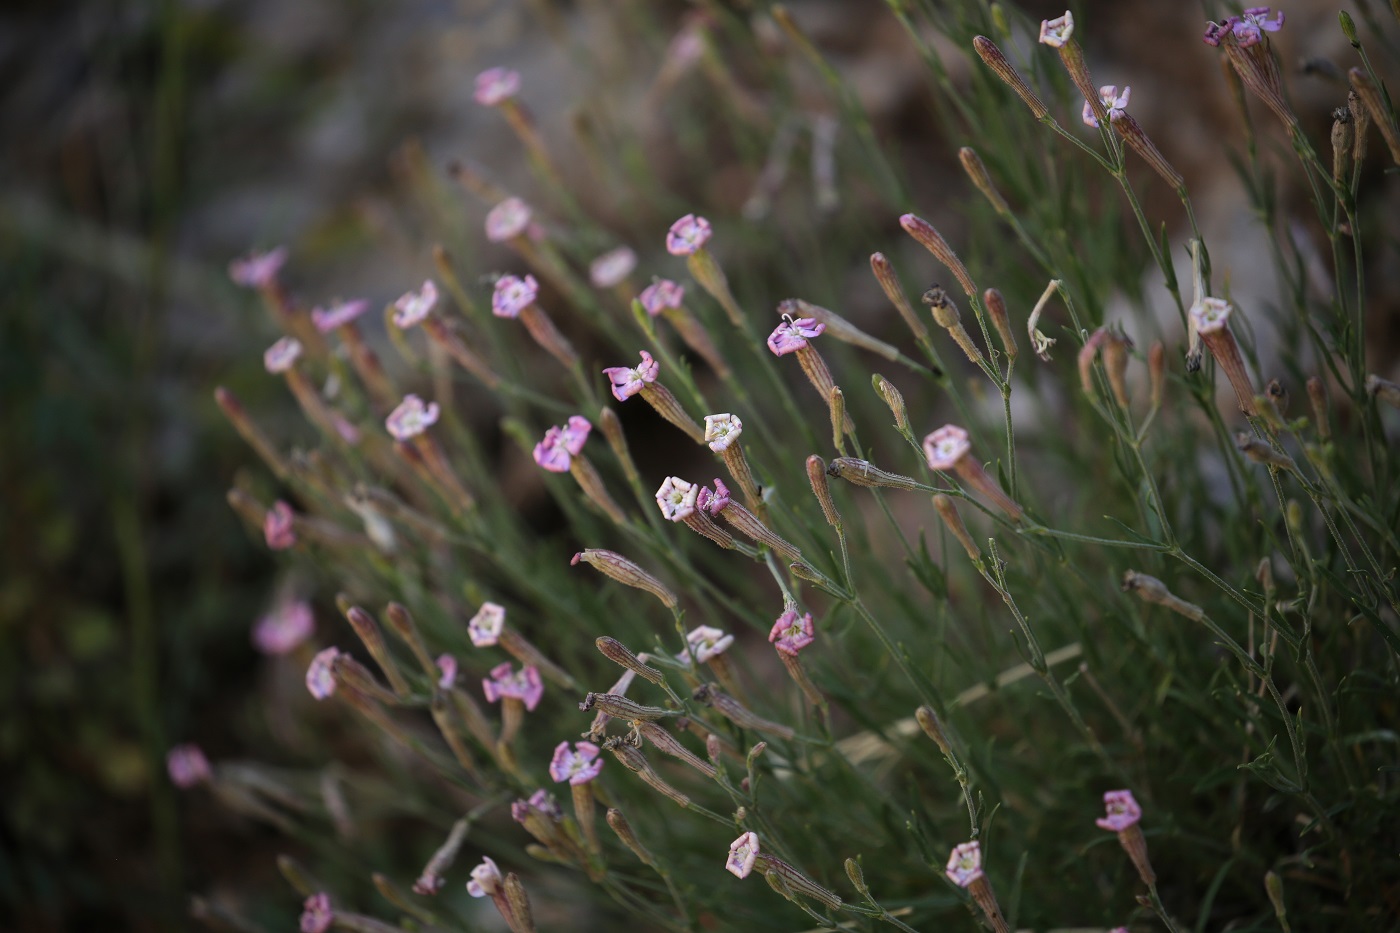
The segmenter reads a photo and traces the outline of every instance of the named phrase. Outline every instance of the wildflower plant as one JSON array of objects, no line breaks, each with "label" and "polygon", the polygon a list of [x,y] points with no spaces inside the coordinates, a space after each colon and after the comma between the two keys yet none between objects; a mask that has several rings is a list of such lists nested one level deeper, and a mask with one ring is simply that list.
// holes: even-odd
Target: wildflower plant
[{"label": "wildflower plant", "polygon": [[[285,455],[249,413],[223,405],[280,485],[239,510],[269,547],[319,569],[347,621],[305,657],[315,715],[361,737],[357,789],[340,807],[256,789],[262,819],[325,839],[312,868],[282,863],[306,904],[301,928],[381,929],[367,914],[402,917],[400,928],[472,928],[478,915],[453,889],[490,901],[511,931],[532,930],[555,899],[601,930],[615,910],[655,929],[1227,928],[1378,929],[1392,916],[1399,806],[1393,729],[1400,664],[1400,487],[1391,381],[1369,369],[1367,269],[1396,227],[1366,202],[1370,154],[1358,125],[1395,128],[1382,77],[1350,23],[1359,87],[1328,153],[1288,102],[1273,41],[1285,17],[1254,7],[1205,31],[1236,77],[1284,124],[1276,137],[1238,93],[1240,137],[1224,140],[1275,253],[1273,268],[1224,267],[1229,244],[1206,242],[1187,183],[1128,112],[1131,74],[1091,75],[1084,50],[1100,26],[1070,12],[1038,24],[1006,6],[890,2],[889,12],[924,61],[970,189],[955,224],[922,203],[841,75],[783,6],[742,19],[710,12],[682,27],[694,55],[665,73],[667,94],[693,80],[734,118],[728,143],[762,153],[809,93],[836,117],[835,147],[812,165],[815,184],[837,177],[872,205],[873,223],[815,197],[793,209],[815,243],[792,271],[779,231],[673,193],[633,222],[609,224],[579,208],[528,110],[530,70],[483,72],[475,99],[508,119],[535,174],[527,204],[458,169],[479,203],[450,206],[510,252],[506,271],[458,268],[463,243],[433,250],[437,274],[387,311],[402,359],[370,366],[366,320],[343,309],[319,315],[322,344],[301,343],[303,310],[280,283],[296,270],[296,251],[238,263],[234,278],[276,298],[287,334],[266,357],[321,434],[319,450]],[[355,823],[377,806],[414,825],[419,868],[374,876],[379,902],[332,855],[336,812]],[[175,749],[170,771],[181,785],[235,786],[238,773]],[[1289,159],[1301,206],[1285,208],[1267,153]],[[300,616],[267,643],[290,652],[306,636]],[[839,285],[850,275],[869,285],[867,308]],[[717,460],[735,483],[693,481]],[[969,60],[958,78],[944,56],[954,46]],[[773,109],[746,120],[759,89]],[[785,69],[739,69],[775,55]],[[626,182],[597,164],[597,186]],[[549,528],[526,513],[548,501]],[[1247,297],[1277,283],[1277,303]],[[1017,353],[1022,326],[1035,354]]]}]

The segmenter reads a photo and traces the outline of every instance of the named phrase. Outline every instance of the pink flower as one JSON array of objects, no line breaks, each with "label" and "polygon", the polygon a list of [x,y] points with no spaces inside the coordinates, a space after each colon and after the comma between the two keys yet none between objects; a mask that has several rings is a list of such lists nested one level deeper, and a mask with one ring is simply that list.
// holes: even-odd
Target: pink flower
[{"label": "pink flower", "polygon": [[444,653],[437,658],[435,663],[441,674],[438,683],[439,688],[446,690],[451,689],[455,683],[458,672],[458,663],[452,655]]},{"label": "pink flower", "polygon": [[768,347],[775,355],[782,356],[807,346],[808,339],[817,337],[824,332],[826,325],[811,318],[786,319],[772,332],[767,340]]},{"label": "pink flower", "polygon": [[549,769],[552,778],[558,782],[567,782],[574,786],[585,784],[595,779],[600,772],[603,765],[598,746],[590,742],[574,742],[574,751],[569,751],[569,742],[561,742],[556,748]]},{"label": "pink flower", "polygon": [[440,411],[438,404],[434,402],[426,404],[416,395],[408,394],[386,419],[386,426],[389,432],[396,440],[406,441],[420,434],[439,419]]},{"label": "pink flower", "polygon": [[1139,822],[1142,812],[1131,791],[1127,790],[1106,791],[1103,797],[1106,810],[1106,817],[1096,819],[1096,825],[1105,830],[1116,832],[1121,832]]},{"label": "pink flower", "polygon": [[975,841],[957,845],[951,853],[945,872],[948,878],[960,887],[966,888],[984,875],[979,843]]},{"label": "pink flower", "polygon": [[538,295],[538,283],[533,276],[528,274],[522,278],[511,275],[504,276],[497,280],[492,297],[492,311],[495,316],[506,318],[515,318],[526,308],[535,303]]},{"label": "pink flower", "polygon": [[334,916],[328,894],[321,892],[307,898],[304,902],[304,909],[301,915],[299,928],[302,933],[325,933],[330,929]]},{"label": "pink flower", "polygon": [[[1117,92],[1117,86],[1107,85],[1099,88],[1100,100],[1107,111],[1110,121],[1115,120],[1124,113],[1129,102],[1130,96],[1130,87],[1125,86],[1120,97]],[[1082,119],[1085,124],[1092,127],[1099,127],[1099,121],[1095,116],[1090,102],[1086,100],[1082,109]]]},{"label": "pink flower", "polygon": [[704,218],[692,214],[688,214],[678,220],[670,227],[666,239],[666,247],[669,253],[678,256],[690,256],[699,251],[712,235],[711,224]]},{"label": "pink flower", "polygon": [[737,441],[743,430],[743,423],[736,415],[725,413],[705,416],[705,429],[704,440],[712,451],[721,453]]},{"label": "pink flower", "polygon": [[310,312],[313,323],[321,333],[327,333],[339,327],[350,323],[362,315],[369,307],[368,300],[360,299],[334,305],[328,310],[317,307]]},{"label": "pink flower", "polygon": [[511,98],[518,92],[520,85],[520,76],[518,72],[502,67],[495,67],[482,72],[475,78],[474,100],[484,106],[496,106]]},{"label": "pink flower", "polygon": [[1223,329],[1233,311],[1232,305],[1225,300],[1207,297],[1199,300],[1189,309],[1188,314],[1195,325],[1198,332],[1202,334],[1209,334]]},{"label": "pink flower", "polygon": [[730,501],[730,492],[723,481],[717,478],[713,481],[715,488],[713,492],[707,487],[701,489],[697,497],[696,506],[703,511],[713,516],[719,515],[728,505]]},{"label": "pink flower", "polygon": [[318,700],[324,700],[335,692],[336,684],[332,669],[335,659],[340,656],[340,651],[334,647],[329,647],[316,654],[308,667],[306,674],[306,685],[312,696]]},{"label": "pink flower", "polygon": [[266,288],[275,282],[277,274],[286,261],[287,251],[285,247],[278,247],[265,253],[252,252],[245,257],[232,261],[229,266],[229,275],[233,282],[238,285],[253,288]]},{"label": "pink flower", "polygon": [[1280,10],[1272,21],[1267,18],[1270,11],[1269,6],[1247,8],[1242,16],[1234,19],[1232,30],[1236,39],[1241,47],[1248,47],[1256,44],[1264,39],[1263,32],[1278,32],[1284,24],[1284,13]]},{"label": "pink flower", "polygon": [[293,337],[282,337],[264,352],[264,364],[267,371],[273,374],[283,373],[290,369],[302,352],[302,344]]},{"label": "pink flower", "polygon": [[475,647],[487,647],[497,644],[504,625],[506,611],[503,606],[486,601],[468,623],[468,634]]},{"label": "pink flower", "polygon": [[734,643],[734,636],[716,628],[705,626],[699,626],[687,634],[686,638],[690,650],[698,663],[705,663],[727,650]]},{"label": "pink flower", "polygon": [[810,612],[800,617],[794,609],[788,609],[781,614],[775,622],[770,632],[769,641],[774,644],[778,651],[791,656],[797,656],[801,650],[814,641],[814,623]]},{"label": "pink flower", "polygon": [[418,292],[409,291],[396,300],[392,320],[397,327],[404,329],[417,325],[432,311],[438,300],[438,292],[433,280],[426,280]]},{"label": "pink flower", "polygon": [[655,381],[659,372],[659,365],[648,351],[640,350],[641,364],[637,367],[609,367],[602,371],[612,383],[611,392],[618,401],[625,401],[642,390],[644,386]]},{"label": "pink flower", "polygon": [[267,546],[273,550],[284,550],[293,547],[297,541],[294,529],[294,517],[291,505],[279,499],[265,515],[263,530]]},{"label": "pink flower", "polygon": [[1203,38],[1204,43],[1213,47],[1218,47],[1222,39],[1232,31],[1235,24],[1239,22],[1239,17],[1230,16],[1218,23],[1214,22],[1208,22]]},{"label": "pink flower", "polygon": [[949,424],[927,435],[923,443],[923,448],[928,459],[929,468],[938,471],[945,471],[953,468],[958,461],[971,450],[967,432],[962,428]]},{"label": "pink flower", "polygon": [[471,870],[471,879],[466,885],[468,893],[475,898],[490,896],[500,892],[504,879],[496,864],[491,858],[483,856],[483,862]]},{"label": "pink flower", "polygon": [[210,780],[212,773],[208,760],[200,748],[193,744],[183,744],[172,747],[168,752],[166,761],[168,773],[173,784],[180,789],[188,789]]},{"label": "pink flower", "polygon": [[533,711],[539,703],[543,693],[543,685],[538,669],[533,666],[525,666],[518,672],[513,671],[510,662],[504,662],[490,671],[490,676],[483,680],[483,688],[487,702],[496,702],[504,698],[512,698],[522,701],[528,710]]},{"label": "pink flower", "polygon": [[591,431],[591,423],[584,417],[576,415],[570,417],[561,431],[561,441],[571,455],[579,455]]},{"label": "pink flower", "polygon": [[526,802],[529,807],[541,813],[551,820],[558,821],[563,819],[563,812],[556,802],[552,794],[543,788],[538,788]]},{"label": "pink flower", "polygon": [[634,251],[627,247],[623,246],[598,256],[590,265],[590,276],[593,286],[600,288],[607,288],[620,284],[637,266],[637,257]]},{"label": "pink flower", "polygon": [[314,616],[310,605],[304,601],[296,600],[281,604],[269,614],[259,619],[253,628],[253,643],[258,650],[268,655],[282,655],[290,652],[310,637],[314,631]]},{"label": "pink flower", "polygon": [[654,317],[660,314],[663,310],[681,307],[685,291],[684,286],[668,279],[655,279],[652,284],[642,291],[639,300],[648,314]]},{"label": "pink flower", "polygon": [[670,521],[680,521],[694,512],[699,491],[698,487],[677,477],[667,477],[654,496],[665,518]]},{"label": "pink flower", "polygon": [[1071,12],[1067,10],[1063,16],[1050,20],[1042,20],[1039,36],[1039,42],[1055,48],[1059,48],[1069,41],[1074,31],[1074,20]]},{"label": "pink flower", "polygon": [[564,427],[554,426],[548,429],[543,440],[534,447],[533,456],[538,465],[551,472],[569,472],[572,457],[579,454],[591,430],[591,424],[580,416],[571,416]]},{"label": "pink flower", "polygon": [[532,211],[524,201],[515,197],[509,197],[488,211],[485,222],[485,233],[491,242],[506,242],[525,233],[531,222]]},{"label": "pink flower", "polygon": [[747,877],[752,870],[761,847],[757,833],[750,831],[743,834],[731,843],[725,869],[741,879]]}]

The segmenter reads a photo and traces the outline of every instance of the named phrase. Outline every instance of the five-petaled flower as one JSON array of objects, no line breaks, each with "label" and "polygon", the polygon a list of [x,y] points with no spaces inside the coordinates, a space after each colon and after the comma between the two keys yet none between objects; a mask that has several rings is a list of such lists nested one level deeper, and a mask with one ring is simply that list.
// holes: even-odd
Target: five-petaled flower
[{"label": "five-petaled flower", "polygon": [[334,916],[328,894],[324,892],[319,892],[307,898],[304,902],[304,910],[300,917],[299,928],[302,933],[325,933],[330,929]]},{"label": "five-petaled flower", "polygon": [[265,514],[263,530],[267,546],[273,550],[284,550],[293,547],[297,541],[294,529],[294,516],[291,505],[279,499]]},{"label": "five-petaled flower", "polygon": [[453,655],[445,653],[436,658],[435,665],[441,673],[437,685],[444,690],[449,690],[454,686],[458,671],[458,663]]},{"label": "five-petaled flower", "polygon": [[318,307],[311,310],[311,320],[320,333],[327,333],[339,327],[350,323],[362,315],[370,307],[367,299],[358,299],[333,305],[329,310]]},{"label": "five-petaled flower", "polygon": [[743,834],[731,843],[725,867],[730,872],[740,879],[747,877],[753,868],[757,857],[761,850],[759,838],[756,833],[750,831]]},{"label": "five-petaled flower", "polygon": [[599,747],[591,742],[574,742],[574,750],[570,751],[568,742],[561,742],[556,748],[549,769],[550,775],[557,782],[567,782],[571,785],[582,785],[594,780],[601,771],[603,764]]},{"label": "five-petaled flower", "polygon": [[211,780],[212,773],[208,760],[200,748],[196,745],[187,743],[175,746],[168,751],[166,760],[168,773],[173,784],[183,790]]},{"label": "five-petaled flower", "polygon": [[1074,29],[1074,21],[1072,13],[1067,10],[1062,16],[1054,19],[1042,21],[1039,36],[1039,42],[1055,48],[1060,48],[1071,39]]},{"label": "five-petaled flower", "polygon": [[1225,327],[1233,309],[1230,303],[1222,299],[1206,297],[1193,304],[1188,313],[1200,334],[1208,334],[1218,331]]},{"label": "five-petaled flower", "polygon": [[800,651],[814,641],[814,623],[810,613],[799,616],[795,609],[788,609],[781,614],[775,622],[770,632],[769,640],[779,652],[792,656],[798,655]]},{"label": "five-petaled flower", "polygon": [[488,212],[485,222],[485,233],[491,242],[506,242],[525,233],[532,218],[532,211],[524,201],[516,197],[510,197],[499,203]]},{"label": "five-petaled flower", "polygon": [[684,286],[669,279],[657,279],[640,293],[639,300],[649,315],[657,317],[663,310],[680,308],[685,292]]},{"label": "five-petaled flower", "polygon": [[395,310],[392,316],[393,323],[402,330],[420,324],[434,308],[438,299],[438,292],[433,280],[426,280],[420,290],[407,292],[395,301]]},{"label": "five-petaled flower", "polygon": [[598,256],[590,263],[590,278],[593,285],[599,288],[609,288],[619,284],[634,270],[637,264],[637,257],[633,249],[623,246]]},{"label": "five-petaled flower", "polygon": [[967,431],[950,423],[931,433],[924,439],[923,446],[930,469],[941,471],[952,469],[960,459],[970,451],[970,444]]},{"label": "five-petaled flower", "polygon": [[466,885],[468,893],[475,898],[490,896],[500,892],[504,879],[495,862],[489,857],[483,856],[482,863],[473,868],[470,873],[471,879]]},{"label": "five-petaled flower", "polygon": [[484,106],[497,106],[511,98],[518,92],[520,85],[520,76],[518,72],[502,67],[495,67],[482,72],[475,78],[474,101]]},{"label": "five-petaled flower", "polygon": [[420,434],[439,419],[440,409],[436,402],[426,404],[416,394],[408,394],[403,400],[391,413],[386,420],[387,431],[398,441],[406,441]]},{"label": "five-petaled flower", "polygon": [[671,521],[680,521],[691,515],[695,510],[699,487],[674,476],[668,476],[654,496],[665,518]]},{"label": "five-petaled flower", "polygon": [[1107,816],[1095,820],[1097,826],[1105,830],[1121,832],[1139,822],[1142,812],[1131,791],[1127,790],[1106,791],[1103,797]]},{"label": "five-petaled flower", "polygon": [[[1116,85],[1106,85],[1099,88],[1100,100],[1107,111],[1110,121],[1115,120],[1125,112],[1130,99],[1130,87],[1125,86],[1120,96]],[[1090,102],[1086,100],[1082,109],[1082,119],[1085,124],[1092,127],[1099,127],[1099,121],[1095,116]]]},{"label": "five-petaled flower", "polygon": [[468,634],[475,647],[487,647],[497,644],[503,630],[506,614],[505,608],[493,602],[485,602],[468,623]]},{"label": "five-petaled flower", "polygon": [[290,652],[310,637],[314,631],[314,617],[310,604],[300,600],[292,600],[278,606],[270,613],[260,618],[254,627],[252,636],[255,647],[261,652],[271,655],[283,655]]},{"label": "five-petaled flower", "polygon": [[535,303],[539,289],[537,280],[531,275],[526,274],[523,278],[512,275],[502,276],[495,284],[492,299],[492,312],[496,317],[515,318],[526,308]]},{"label": "five-petaled flower", "polygon": [[767,346],[775,355],[782,356],[807,346],[809,339],[817,337],[824,332],[826,325],[813,318],[800,318],[798,319],[786,319],[776,327],[767,339]]},{"label": "five-petaled flower", "polygon": [[332,669],[335,660],[341,653],[336,647],[329,647],[317,653],[313,658],[307,670],[305,679],[308,690],[315,699],[324,700],[336,691],[336,683]]},{"label": "five-petaled flower", "polygon": [[945,872],[948,878],[960,887],[966,888],[974,882],[983,877],[982,860],[979,842],[973,841],[957,845],[951,853]]},{"label": "five-petaled flower", "polygon": [[697,663],[705,663],[726,651],[734,643],[734,636],[716,628],[705,626],[698,626],[687,634],[686,638]]},{"label": "five-petaled flower", "polygon": [[712,234],[711,224],[705,218],[692,214],[688,214],[678,220],[670,227],[666,239],[666,247],[669,253],[678,256],[690,256],[701,250]]},{"label": "five-petaled flower", "polygon": [[580,453],[591,430],[591,423],[581,416],[570,416],[564,427],[554,426],[548,429],[543,440],[536,445],[533,451],[533,458],[538,465],[551,472],[568,472],[573,458]]},{"label": "five-petaled flower", "polygon": [[602,371],[612,383],[611,392],[618,401],[624,401],[641,391],[645,385],[655,381],[659,373],[659,365],[648,351],[640,350],[641,364],[636,367],[609,367]]},{"label": "five-petaled flower", "polygon": [[741,419],[732,414],[724,413],[705,416],[705,432],[704,439],[711,450],[718,453],[730,447],[738,438],[742,434],[743,426]]},{"label": "five-petaled flower", "polygon": [[270,373],[277,374],[285,372],[291,368],[302,352],[302,344],[293,337],[282,337],[264,352],[264,363],[266,370]]},{"label": "five-petaled flower", "polygon": [[504,698],[516,699],[523,702],[527,710],[533,711],[540,701],[543,693],[543,683],[538,669],[532,665],[525,666],[518,672],[513,670],[510,662],[505,662],[491,669],[488,678],[483,679],[483,688],[487,702],[496,702]]},{"label": "five-petaled flower", "polygon": [[229,266],[229,275],[233,282],[241,286],[253,288],[266,288],[274,282],[277,274],[287,258],[287,251],[285,247],[278,247],[265,253],[253,252],[245,257],[232,261]]}]

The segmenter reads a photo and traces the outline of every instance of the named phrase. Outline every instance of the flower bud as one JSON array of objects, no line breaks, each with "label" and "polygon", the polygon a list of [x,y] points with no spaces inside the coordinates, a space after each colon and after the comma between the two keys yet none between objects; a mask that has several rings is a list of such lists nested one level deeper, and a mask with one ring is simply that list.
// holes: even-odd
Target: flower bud
[{"label": "flower bud", "polygon": [[974,185],[987,199],[999,216],[1009,217],[1011,212],[1007,203],[995,187],[984,164],[975,150],[969,147],[962,147],[959,151],[959,159],[965,172]]},{"label": "flower bud", "polygon": [[1030,109],[1037,120],[1045,119],[1048,115],[1048,109],[992,41],[983,36],[976,36],[973,41],[975,51],[985,64],[1005,83],[1015,92]]},{"label": "flower bud", "polygon": [[1330,439],[1330,421],[1329,417],[1326,390],[1321,379],[1315,376],[1308,379],[1306,385],[1316,429],[1320,437],[1324,440]]},{"label": "flower bud", "polygon": [[654,865],[653,857],[641,843],[624,814],[618,808],[610,808],[606,814],[606,821],[626,847],[644,863],[648,865]]},{"label": "flower bud", "polygon": [[969,299],[976,295],[976,287],[968,270],[946,241],[930,222],[910,213],[901,216],[900,223],[904,230],[914,239],[922,245],[952,272]]},{"label": "flower bud", "polygon": [[661,684],[665,678],[662,672],[643,663],[625,646],[615,639],[607,636],[603,636],[595,639],[595,645],[604,656],[625,668],[635,673],[654,684]]},{"label": "flower bud", "polygon": [[678,605],[678,597],[657,579],[630,560],[615,552],[601,549],[587,549],[574,555],[570,565],[575,565],[581,561],[590,564],[604,574],[625,585],[644,590],[653,594],[668,608],[675,609]]},{"label": "flower bud", "polygon": [[971,537],[951,497],[943,494],[935,494],[933,498],[933,503],[941,518],[951,534],[958,540],[970,559],[977,561],[981,559],[981,552]]},{"label": "flower bud", "polygon": [[892,383],[880,374],[876,373],[872,377],[872,383],[877,392],[890,409],[895,419],[895,426],[903,434],[912,434],[903,394]]},{"label": "flower bud", "polygon": [[1160,341],[1155,341],[1148,350],[1148,362],[1151,392],[1151,406],[1154,411],[1160,408],[1164,394],[1166,374],[1166,357],[1164,344]]},{"label": "flower bud", "polygon": [[916,720],[923,731],[939,748],[946,757],[952,758],[952,750],[941,722],[935,711],[930,706],[924,705],[917,709],[915,715]]},{"label": "flower bud", "polygon": [[1018,349],[1010,323],[1009,314],[1005,301],[1001,293],[996,288],[988,288],[983,293],[983,302],[987,309],[988,314],[1008,357],[1013,361],[1017,358]]},{"label": "flower bud", "polygon": [[1134,592],[1144,601],[1164,606],[1195,621],[1199,621],[1206,615],[1201,608],[1185,601],[1171,593],[1163,582],[1158,579],[1129,569],[1124,575],[1122,581],[1122,589],[1126,592]]},{"label": "flower bud", "polygon": [[822,458],[816,455],[807,457],[806,465],[807,473],[812,490],[820,505],[826,520],[831,527],[838,529],[841,525],[841,518],[830,492],[826,477],[826,465]]},{"label": "flower bud", "polygon": [[907,490],[921,489],[921,484],[911,478],[881,470],[867,461],[848,457],[839,457],[832,460],[827,469],[828,475],[844,479],[854,485],[875,488],[891,488]]}]

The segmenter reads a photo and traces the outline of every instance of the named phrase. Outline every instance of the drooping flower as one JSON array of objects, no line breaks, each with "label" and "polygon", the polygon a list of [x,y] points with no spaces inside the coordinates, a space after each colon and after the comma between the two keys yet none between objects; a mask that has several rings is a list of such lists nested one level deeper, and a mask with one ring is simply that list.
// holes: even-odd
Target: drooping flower
[{"label": "drooping flower", "polygon": [[210,780],[212,773],[208,760],[198,745],[186,743],[172,747],[168,752],[166,760],[168,774],[173,784],[178,788],[187,789]]},{"label": "drooping flower", "polygon": [[684,286],[669,279],[656,279],[652,284],[642,291],[639,300],[649,315],[656,316],[665,310],[679,308],[682,303],[685,291]]},{"label": "drooping flower", "polygon": [[439,419],[440,409],[436,402],[425,404],[416,394],[408,394],[386,419],[386,426],[389,432],[396,440],[406,441],[420,434]]},{"label": "drooping flower", "polygon": [[503,276],[496,282],[492,298],[492,312],[496,317],[515,318],[526,308],[535,303],[539,289],[537,280],[531,275],[526,274],[523,278],[511,275]]},{"label": "drooping flower", "polygon": [[488,212],[485,221],[485,232],[489,241],[498,243],[508,241],[525,233],[529,226],[532,218],[532,211],[524,201],[516,197],[510,197],[499,203]]},{"label": "drooping flower", "polygon": [[970,451],[970,444],[967,431],[950,423],[931,433],[924,439],[923,448],[928,459],[929,469],[944,471],[952,469],[956,463]]},{"label": "drooping flower", "polygon": [[504,607],[492,602],[485,602],[468,623],[468,634],[475,647],[487,647],[497,644],[504,626],[506,611]]},{"label": "drooping flower", "polygon": [[1285,19],[1283,11],[1279,11],[1272,20],[1268,19],[1270,7],[1263,6],[1247,8],[1239,18],[1232,17],[1231,28],[1236,39],[1241,47],[1248,47],[1263,41],[1265,32],[1278,32],[1282,27]]},{"label": "drooping flower", "polygon": [[713,415],[706,415],[705,420],[705,433],[704,440],[712,451],[721,452],[737,441],[743,430],[742,421],[737,416],[727,413]]},{"label": "drooping flower", "polygon": [[1121,832],[1138,823],[1142,815],[1141,809],[1130,790],[1107,791],[1103,796],[1106,812],[1106,817],[1096,819],[1096,825],[1102,829],[1115,832]]},{"label": "drooping flower", "polygon": [[707,487],[701,489],[697,497],[696,507],[713,516],[718,516],[730,504],[730,492],[725,483],[717,477],[714,481],[714,490],[712,491]]},{"label": "drooping flower", "polygon": [[437,685],[444,690],[452,689],[458,673],[458,663],[452,654],[443,653],[436,659],[435,664],[441,673]]},{"label": "drooping flower", "polygon": [[332,669],[334,662],[341,653],[336,647],[329,647],[317,653],[312,660],[306,672],[306,685],[312,696],[318,700],[323,700],[331,696],[336,691],[336,683]]},{"label": "drooping flower", "polygon": [[232,261],[229,266],[229,275],[234,283],[248,288],[266,288],[274,282],[277,274],[286,261],[288,250],[284,247],[278,247],[264,253],[253,251],[245,257]]},{"label": "drooping flower", "polygon": [[767,341],[767,346],[775,355],[782,356],[807,346],[808,339],[817,337],[825,331],[825,325],[813,318],[785,319],[770,335]]},{"label": "drooping flower", "polygon": [[520,85],[520,76],[518,72],[501,66],[485,70],[476,76],[474,90],[474,101],[484,106],[497,106],[511,98],[518,92]]},{"label": "drooping flower", "polygon": [[[1100,100],[1107,111],[1110,121],[1115,120],[1124,113],[1129,102],[1130,96],[1130,87],[1125,86],[1120,96],[1116,85],[1106,85],[1099,88]],[[1085,124],[1092,127],[1099,127],[1099,122],[1094,113],[1091,104],[1086,100],[1082,109],[1082,119]]]},{"label": "drooping flower", "polygon": [[297,541],[294,529],[294,516],[291,506],[284,501],[279,500],[266,512],[263,529],[267,546],[273,550],[284,550],[293,547]]},{"label": "drooping flower", "polygon": [[795,609],[788,609],[781,614],[775,622],[770,632],[769,640],[779,652],[792,656],[798,655],[800,651],[814,641],[814,623],[810,613],[799,616]]},{"label": "drooping flower", "polygon": [[434,308],[438,299],[438,291],[433,280],[426,280],[419,291],[409,291],[395,301],[395,310],[392,316],[393,323],[401,329],[406,329],[420,323]]},{"label": "drooping flower", "polygon": [[984,876],[979,842],[973,841],[958,845],[953,849],[945,871],[948,878],[959,886],[965,888]]},{"label": "drooping flower", "polygon": [[591,424],[585,418],[576,415],[569,418],[564,427],[554,426],[548,429],[543,440],[536,445],[533,451],[533,458],[538,465],[551,472],[569,472],[572,458],[580,453],[591,430]]},{"label": "drooping flower", "polygon": [[670,227],[666,239],[666,247],[669,253],[678,256],[690,256],[699,251],[712,235],[711,225],[705,218],[692,214],[688,214],[678,220]]},{"label": "drooping flower", "polygon": [[299,928],[302,933],[325,933],[330,929],[334,916],[328,894],[324,892],[320,892],[307,898],[304,902],[304,910],[300,917]]},{"label": "drooping flower", "polygon": [[533,711],[540,701],[543,693],[543,683],[538,670],[534,665],[525,666],[518,672],[513,670],[510,662],[505,662],[491,669],[489,677],[483,680],[483,688],[487,702],[497,702],[504,698],[510,698],[522,701],[527,710]]},{"label": "drooping flower", "polygon": [[282,337],[264,352],[264,364],[267,371],[273,374],[280,374],[290,369],[302,352],[302,344],[293,337]]},{"label": "drooping flower", "polygon": [[370,307],[367,299],[359,299],[333,305],[330,309],[314,308],[311,312],[311,319],[320,333],[327,333],[360,317]]},{"label": "drooping flower", "polygon": [[504,879],[495,862],[489,857],[483,856],[483,862],[471,870],[471,879],[466,885],[468,893],[475,898],[485,897],[498,893],[501,889]]},{"label": "drooping flower", "polygon": [[686,638],[697,663],[705,663],[727,650],[734,643],[734,636],[716,628],[707,626],[698,626],[687,634]]},{"label": "drooping flower", "polygon": [[743,834],[731,843],[725,867],[730,872],[740,879],[747,877],[752,870],[761,848],[759,839],[756,833],[750,831]]},{"label": "drooping flower", "polygon": [[599,288],[610,288],[623,282],[637,266],[637,257],[633,249],[623,246],[598,256],[590,263],[590,278],[593,285]]},{"label": "drooping flower", "polygon": [[1074,19],[1072,13],[1067,10],[1062,16],[1054,19],[1042,21],[1038,41],[1054,48],[1060,48],[1071,39],[1074,29]]},{"label": "drooping flower", "polygon": [[557,782],[567,782],[571,785],[582,785],[594,780],[600,772],[603,765],[599,747],[591,742],[574,742],[574,750],[570,751],[568,742],[561,742],[556,748],[549,769],[550,775]]},{"label": "drooping flower", "polygon": [[602,371],[612,383],[611,392],[618,401],[625,401],[642,390],[644,386],[655,381],[659,373],[659,365],[648,351],[640,350],[641,364],[636,367],[609,367]]},{"label": "drooping flower", "polygon": [[666,478],[655,494],[655,498],[665,518],[670,521],[680,521],[692,514],[695,510],[699,487],[674,476]]},{"label": "drooping flower", "polygon": [[258,650],[268,655],[281,655],[289,653],[313,634],[315,625],[311,606],[303,600],[294,600],[282,604],[258,620],[253,629],[253,643]]}]

